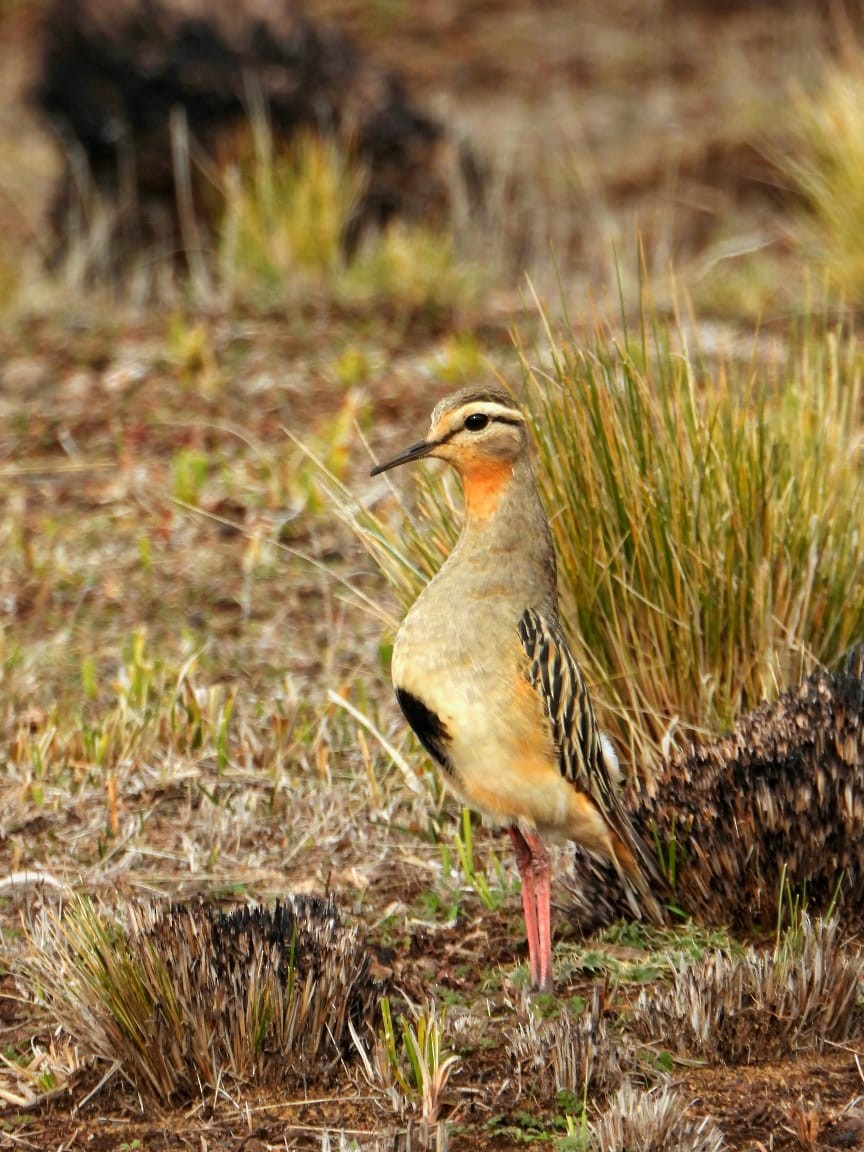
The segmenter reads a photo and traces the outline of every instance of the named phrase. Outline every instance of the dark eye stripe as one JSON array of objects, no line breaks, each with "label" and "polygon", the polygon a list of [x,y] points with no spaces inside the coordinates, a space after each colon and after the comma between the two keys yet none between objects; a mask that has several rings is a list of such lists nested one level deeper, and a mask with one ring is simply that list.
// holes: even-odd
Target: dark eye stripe
[{"label": "dark eye stripe", "polygon": [[474,417],[483,416],[490,422],[500,423],[513,427],[519,427],[524,425],[524,420],[519,416],[510,417],[497,413],[493,415],[485,413],[471,413],[464,422],[438,438],[435,442],[436,446],[446,443],[467,427],[471,431],[478,431],[479,427],[473,429],[466,423]]}]

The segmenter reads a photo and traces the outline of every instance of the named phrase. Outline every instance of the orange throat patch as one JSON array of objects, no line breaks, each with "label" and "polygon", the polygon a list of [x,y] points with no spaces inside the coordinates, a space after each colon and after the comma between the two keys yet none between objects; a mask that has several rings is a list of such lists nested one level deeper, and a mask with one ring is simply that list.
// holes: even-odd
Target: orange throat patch
[{"label": "orange throat patch", "polygon": [[485,461],[463,472],[462,478],[467,514],[477,518],[486,518],[492,515],[497,508],[503,490],[512,477],[512,465],[507,463],[490,463]]}]

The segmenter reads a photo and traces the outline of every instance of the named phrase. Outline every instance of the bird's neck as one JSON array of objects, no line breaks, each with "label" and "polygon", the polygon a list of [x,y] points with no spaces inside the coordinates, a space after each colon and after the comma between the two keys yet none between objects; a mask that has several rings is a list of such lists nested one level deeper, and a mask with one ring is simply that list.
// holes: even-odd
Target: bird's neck
[{"label": "bird's neck", "polygon": [[505,464],[488,463],[461,471],[465,502],[465,521],[458,549],[463,564],[475,557],[485,573],[494,581],[516,579],[534,591],[536,603],[554,604],[556,600],[556,568],[554,547],[548,521],[540,500],[529,461],[525,458]]}]

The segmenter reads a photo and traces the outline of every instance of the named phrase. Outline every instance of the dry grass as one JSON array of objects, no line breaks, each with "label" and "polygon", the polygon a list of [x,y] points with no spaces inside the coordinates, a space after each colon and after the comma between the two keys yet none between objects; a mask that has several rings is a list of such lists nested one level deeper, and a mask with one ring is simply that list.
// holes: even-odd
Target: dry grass
[{"label": "dry grass", "polygon": [[320,292],[341,307],[394,308],[405,317],[450,315],[475,299],[483,278],[478,267],[458,257],[451,234],[416,224],[396,222],[383,233],[369,233],[350,259],[343,243],[363,191],[364,174],[334,142],[303,135],[277,160],[266,124],[254,124],[255,160],[248,175],[236,171],[229,175],[218,260],[220,290],[229,297],[267,305]]},{"label": "dry grass", "polygon": [[681,1094],[665,1086],[648,1092],[638,1090],[628,1083],[623,1086],[595,1127],[589,1145],[593,1152],[699,1152],[722,1152],[727,1147],[724,1137],[710,1117],[699,1120],[688,1114],[690,1109]]},{"label": "dry grass", "polygon": [[820,266],[836,291],[853,307],[860,307],[864,290],[864,261],[858,241],[864,220],[864,132],[861,114],[864,92],[861,76],[864,48],[851,27],[845,27],[842,53],[836,66],[826,71],[819,83],[807,89],[799,86],[793,104],[793,146],[780,160],[796,193],[804,200],[796,222],[811,257]]},{"label": "dry grass", "polygon": [[575,1018],[565,1009],[546,1021],[538,1012],[529,1010],[512,1033],[508,1043],[509,1055],[525,1080],[544,1087],[550,1094],[564,1091],[578,1099],[589,1093],[592,1099],[606,1096],[620,1085],[626,1069],[636,1062],[628,1040],[611,1028],[605,1014],[604,997],[600,985],[595,985],[590,1006]]},{"label": "dry grass", "polygon": [[370,975],[371,958],[354,927],[343,925],[335,905],[300,897],[272,908],[247,908],[219,914],[204,904],[127,906],[122,920],[81,896],[57,912],[49,912],[28,926],[26,952],[16,971],[28,993],[83,1050],[115,1066],[137,1092],[163,1099],[194,1097],[208,1090],[325,1075],[352,1055],[352,1034],[369,1034],[374,1025],[381,988]]},{"label": "dry grass", "polygon": [[793,932],[787,935],[772,956],[751,948],[742,956],[729,956],[719,952],[677,973],[670,987],[641,992],[633,1020],[639,1034],[682,1055],[726,1063],[777,1060],[802,1050],[822,1051],[827,1044],[845,1044],[861,1036],[863,1022],[858,1001],[864,977],[864,959],[858,947],[844,946],[838,922],[811,921],[805,915]]},{"label": "dry grass", "polygon": [[552,372],[526,354],[527,396],[536,415],[541,484],[555,528],[565,608],[579,658],[614,719],[630,760],[645,770],[678,736],[716,732],[767,696],[798,681],[815,663],[833,664],[864,630],[864,542],[845,530],[863,496],[857,460],[861,442],[861,382],[854,342],[809,333],[781,369],[756,362],[743,372],[701,365],[697,357],[675,350],[675,338],[647,314],[637,337],[618,346],[599,341],[587,352],[566,332],[550,349]]}]

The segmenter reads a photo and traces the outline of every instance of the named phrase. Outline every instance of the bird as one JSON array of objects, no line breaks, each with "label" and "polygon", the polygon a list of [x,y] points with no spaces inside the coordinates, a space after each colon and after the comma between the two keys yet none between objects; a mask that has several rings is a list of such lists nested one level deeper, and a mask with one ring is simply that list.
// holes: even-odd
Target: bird
[{"label": "bird", "polygon": [[569,647],[558,613],[557,564],[552,534],[532,470],[527,416],[507,390],[494,385],[464,388],[443,398],[434,408],[427,437],[371,470],[373,476],[424,458],[439,458],[454,467],[462,483],[465,516],[456,545],[404,617],[393,644],[391,671],[397,702],[419,741],[439,767],[446,789],[494,826],[506,828],[512,840],[520,878],[532,990],[553,992],[551,928],[551,860],[545,841],[572,841],[611,863],[621,880],[634,916],[662,923],[662,912],[646,876],[659,876],[646,849],[633,833],[620,797],[621,771],[610,739],[599,729],[583,673]]}]

